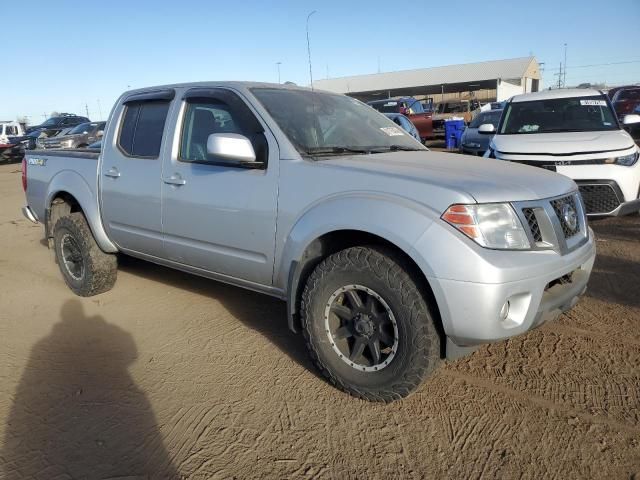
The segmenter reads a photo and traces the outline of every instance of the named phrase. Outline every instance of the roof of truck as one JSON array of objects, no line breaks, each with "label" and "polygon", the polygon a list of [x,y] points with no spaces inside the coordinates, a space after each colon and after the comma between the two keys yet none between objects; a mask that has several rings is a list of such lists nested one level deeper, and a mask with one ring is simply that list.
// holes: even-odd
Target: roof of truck
[{"label": "roof of truck", "polygon": [[604,95],[601,91],[593,89],[555,89],[551,90],[547,90],[514,96],[511,101],[514,102],[520,102],[555,99],[562,98],[569,98],[593,96],[599,96]]},{"label": "roof of truck", "polygon": [[[138,89],[128,90],[125,94],[139,93],[152,90],[172,88],[192,88],[205,87],[209,88],[218,87],[226,87],[246,89],[257,88],[275,88],[291,90],[299,90],[312,91],[312,89],[308,87],[304,87],[291,83],[278,84],[278,83],[259,82],[247,81],[202,81],[200,82],[194,82],[160,85],[150,86]],[[314,89],[317,91],[322,91],[318,89]]]}]

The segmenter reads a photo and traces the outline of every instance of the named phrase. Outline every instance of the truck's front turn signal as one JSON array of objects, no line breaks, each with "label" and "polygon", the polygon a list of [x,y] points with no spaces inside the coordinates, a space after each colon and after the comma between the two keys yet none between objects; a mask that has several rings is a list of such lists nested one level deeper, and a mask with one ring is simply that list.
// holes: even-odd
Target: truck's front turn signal
[{"label": "truck's front turn signal", "polygon": [[483,247],[495,249],[521,250],[530,248],[530,243],[519,219],[510,205],[501,203],[492,204],[476,204],[466,205],[456,204],[449,207],[443,214],[441,218]]}]

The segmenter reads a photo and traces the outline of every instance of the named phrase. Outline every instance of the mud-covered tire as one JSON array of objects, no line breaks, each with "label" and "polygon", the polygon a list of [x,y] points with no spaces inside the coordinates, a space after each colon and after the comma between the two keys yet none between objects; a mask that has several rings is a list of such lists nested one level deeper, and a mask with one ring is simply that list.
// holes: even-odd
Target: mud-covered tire
[{"label": "mud-covered tire", "polygon": [[[61,217],[56,223],[53,230],[56,260],[66,283],[75,294],[85,297],[96,295],[110,290],[116,281],[117,271],[117,255],[104,253],[98,246],[83,214],[77,212]],[[71,260],[74,255],[77,261]],[[73,250],[73,254],[68,251]]]},{"label": "mud-covered tire", "polygon": [[[315,364],[332,384],[351,395],[371,401],[388,402],[405,397],[412,393],[440,362],[440,338],[427,302],[418,285],[420,281],[413,275],[411,267],[406,260],[392,250],[377,246],[347,248],[324,259],[311,274],[303,292],[301,306],[301,319],[307,347]],[[331,310],[331,301],[336,292],[356,285],[381,297],[395,318],[397,341],[395,355],[387,365],[374,372],[371,366],[367,372],[360,366],[352,367],[347,357],[340,354],[327,327]],[[348,321],[338,320],[342,326]],[[394,352],[393,348],[386,351]]]}]

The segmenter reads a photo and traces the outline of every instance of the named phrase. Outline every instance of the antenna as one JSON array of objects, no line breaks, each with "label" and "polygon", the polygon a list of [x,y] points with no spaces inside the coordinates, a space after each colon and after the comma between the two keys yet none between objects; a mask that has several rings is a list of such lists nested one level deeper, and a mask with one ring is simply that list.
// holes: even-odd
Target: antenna
[{"label": "antenna", "polygon": [[316,13],[316,11],[314,10],[308,14],[306,22],[306,31],[307,41],[308,53],[309,71],[311,87],[312,92],[314,88],[313,83],[312,67],[311,56],[310,44],[309,29],[309,20],[312,15]]}]

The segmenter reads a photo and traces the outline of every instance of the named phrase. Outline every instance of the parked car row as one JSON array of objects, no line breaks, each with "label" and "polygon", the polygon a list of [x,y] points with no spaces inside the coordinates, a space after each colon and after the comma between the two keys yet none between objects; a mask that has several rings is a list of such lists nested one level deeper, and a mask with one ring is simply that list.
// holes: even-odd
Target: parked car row
[{"label": "parked car row", "polygon": [[[459,153],[477,156],[484,156],[543,168],[566,175],[576,181],[589,215],[622,215],[640,211],[640,166],[638,162],[639,151],[636,143],[640,127],[640,87],[618,88],[608,96],[601,91],[589,89],[572,89],[552,90],[516,96],[505,102],[495,102],[483,106],[467,126],[460,139]],[[368,102],[376,110],[383,112],[410,135],[423,141],[428,138],[418,127],[426,125],[425,118],[430,118],[430,137],[438,132],[435,114],[424,110],[424,106],[411,96]],[[456,108],[442,103],[436,110],[446,116],[454,113],[465,114],[472,108],[470,103],[460,102]],[[411,121],[417,122],[418,138],[412,130]],[[544,242],[544,228],[537,231]]]},{"label": "parked car row", "polygon": [[86,122],[79,125],[60,135],[44,139],[42,142],[43,149],[56,149],[63,148],[67,149],[80,148],[85,148],[102,137],[106,122]]}]

